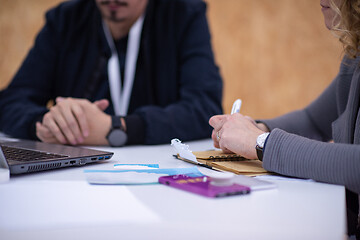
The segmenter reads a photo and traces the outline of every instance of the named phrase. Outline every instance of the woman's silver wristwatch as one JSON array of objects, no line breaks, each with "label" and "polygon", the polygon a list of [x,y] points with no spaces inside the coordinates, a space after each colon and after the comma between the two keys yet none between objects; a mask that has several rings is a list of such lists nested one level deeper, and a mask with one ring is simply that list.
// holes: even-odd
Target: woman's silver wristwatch
[{"label": "woman's silver wristwatch", "polygon": [[255,146],[257,154],[259,160],[262,161],[263,157],[263,155],[265,143],[270,133],[271,132],[265,132],[267,133],[263,133],[258,136],[256,142],[256,148]]}]

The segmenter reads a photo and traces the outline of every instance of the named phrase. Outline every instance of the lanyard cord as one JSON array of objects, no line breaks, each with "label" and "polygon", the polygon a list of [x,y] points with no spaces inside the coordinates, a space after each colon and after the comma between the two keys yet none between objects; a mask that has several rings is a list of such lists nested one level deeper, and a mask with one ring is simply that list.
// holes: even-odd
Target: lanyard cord
[{"label": "lanyard cord", "polygon": [[139,49],[141,33],[144,19],[143,15],[138,18],[138,19],[133,25],[130,30],[129,33],[125,62],[126,62],[125,66],[123,90],[121,84],[120,64],[118,54],[112,37],[109,28],[103,20],[103,27],[106,38],[111,50],[111,56],[108,61],[108,76],[110,88],[110,92],[115,114],[115,115],[120,116],[126,116],[128,110],[130,98],[134,80]]}]

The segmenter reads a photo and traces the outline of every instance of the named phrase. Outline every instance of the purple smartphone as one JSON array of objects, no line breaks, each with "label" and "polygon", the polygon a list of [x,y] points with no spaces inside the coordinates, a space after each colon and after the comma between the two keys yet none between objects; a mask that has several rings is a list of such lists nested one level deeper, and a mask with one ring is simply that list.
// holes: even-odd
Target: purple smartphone
[{"label": "purple smartphone", "polygon": [[209,177],[203,176],[193,177],[185,175],[174,175],[172,176],[164,176],[159,178],[159,183],[177,188],[205,196],[214,198],[217,197],[222,197],[236,195],[247,194],[251,192],[249,187],[237,184],[233,184],[228,186],[218,186],[211,184]]}]

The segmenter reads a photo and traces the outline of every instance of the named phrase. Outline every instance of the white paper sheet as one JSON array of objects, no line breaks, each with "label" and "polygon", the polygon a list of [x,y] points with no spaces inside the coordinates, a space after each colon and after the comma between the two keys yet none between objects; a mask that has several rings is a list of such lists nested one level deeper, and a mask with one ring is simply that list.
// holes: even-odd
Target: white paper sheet
[{"label": "white paper sheet", "polygon": [[[30,181],[25,183],[21,182],[15,184],[7,183],[0,185],[0,229],[13,230],[19,229],[26,230],[59,228],[64,227],[78,227],[84,225],[92,225],[96,226],[110,223],[115,224],[134,222],[152,223],[159,221],[159,216],[141,202],[130,192],[126,186],[119,186],[91,185],[84,181]],[[62,199],[60,203],[58,199]]]}]

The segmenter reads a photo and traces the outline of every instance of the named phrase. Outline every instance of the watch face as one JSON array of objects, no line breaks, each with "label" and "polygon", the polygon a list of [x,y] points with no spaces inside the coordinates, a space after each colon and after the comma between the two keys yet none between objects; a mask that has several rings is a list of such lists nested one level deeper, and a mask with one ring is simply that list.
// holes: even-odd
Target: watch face
[{"label": "watch face", "polygon": [[119,129],[113,129],[109,134],[107,138],[110,145],[116,147],[125,145],[125,144],[127,140],[127,134],[123,131]]},{"label": "watch face", "polygon": [[260,135],[257,137],[257,145],[261,148],[263,148],[267,137],[268,137],[269,133],[264,133]]}]

